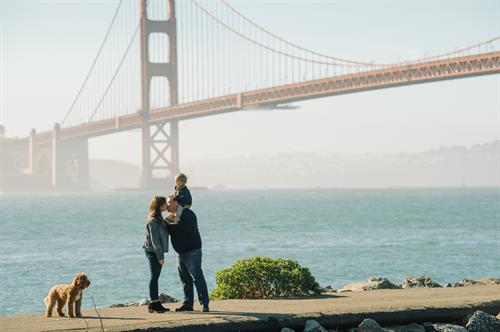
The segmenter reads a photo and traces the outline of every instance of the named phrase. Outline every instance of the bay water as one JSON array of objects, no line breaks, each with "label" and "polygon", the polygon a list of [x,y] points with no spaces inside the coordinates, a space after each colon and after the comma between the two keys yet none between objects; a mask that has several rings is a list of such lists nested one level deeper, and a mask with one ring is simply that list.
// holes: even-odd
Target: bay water
[{"label": "bay water", "polygon": [[[500,278],[500,188],[443,188],[438,189],[318,189],[276,190],[193,190],[193,210],[196,214],[203,242],[203,266],[209,289],[215,288],[215,272],[231,265],[236,260],[258,255],[295,259],[308,268],[322,286],[331,284],[335,289],[349,282],[366,280],[370,277],[383,276],[396,283],[409,276],[427,274],[440,283],[455,282],[465,278]],[[99,308],[148,297],[148,264],[142,248],[147,207],[151,192],[128,192],[23,194],[0,193],[0,312],[2,316],[44,311],[43,299],[54,284],[70,282],[75,273],[85,271],[93,284],[84,293],[84,309],[93,308],[91,295]],[[177,273],[175,253],[171,250],[166,256],[166,262],[160,278],[160,291],[182,299],[181,285]]]}]

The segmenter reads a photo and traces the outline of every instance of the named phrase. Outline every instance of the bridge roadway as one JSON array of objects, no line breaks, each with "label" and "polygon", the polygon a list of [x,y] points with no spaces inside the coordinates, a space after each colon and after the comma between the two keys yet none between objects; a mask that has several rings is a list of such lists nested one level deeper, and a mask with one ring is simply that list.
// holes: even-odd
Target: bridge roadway
[{"label": "bridge roadway", "polygon": [[[415,84],[500,73],[500,51],[460,57],[416,64],[404,65],[375,70],[365,71],[353,74],[343,75],[262,89],[224,96],[162,108],[150,110],[148,120],[150,124],[200,117],[252,108],[343,94]],[[62,140],[83,137],[89,138],[139,128],[144,120],[140,112],[131,114],[60,129],[60,136]],[[52,131],[38,133],[34,139],[39,143],[47,142],[52,139]]]}]

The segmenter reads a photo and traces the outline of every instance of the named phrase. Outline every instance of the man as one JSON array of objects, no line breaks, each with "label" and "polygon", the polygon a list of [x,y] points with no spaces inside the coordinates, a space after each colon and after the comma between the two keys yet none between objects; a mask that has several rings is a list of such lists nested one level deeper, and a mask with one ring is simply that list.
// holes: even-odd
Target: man
[{"label": "man", "polygon": [[[197,222],[197,217],[191,209],[187,208],[183,212],[178,223],[171,223],[174,218],[169,216],[167,226],[171,238],[171,242],[174,249],[178,254],[178,268],[179,276],[183,285],[184,299],[182,306],[176,309],[176,311],[193,311],[194,297],[193,282],[196,287],[198,298],[202,307],[202,312],[209,312],[209,300],[207,287],[201,266],[202,262],[202,244]],[[167,209],[169,212],[176,213],[179,204],[169,197]]]}]

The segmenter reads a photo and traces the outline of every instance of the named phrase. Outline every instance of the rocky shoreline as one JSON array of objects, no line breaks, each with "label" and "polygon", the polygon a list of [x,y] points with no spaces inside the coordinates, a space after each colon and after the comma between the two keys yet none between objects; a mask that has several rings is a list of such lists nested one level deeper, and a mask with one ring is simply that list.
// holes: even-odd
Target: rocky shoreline
[{"label": "rocky shoreline", "polygon": [[500,284],[500,279],[495,279],[491,278],[478,280],[464,279],[453,284],[449,283],[443,286],[433,280],[429,276],[424,275],[406,278],[401,283],[397,284],[392,282],[386,278],[380,277],[369,278],[368,281],[350,283],[337,290],[333,289],[329,284],[323,288],[323,292],[350,292],[365,291],[381,289],[398,289],[421,288],[459,287],[463,287],[485,285],[495,285]]},{"label": "rocky shoreline", "polygon": [[[414,323],[407,325],[399,325],[382,327],[377,321],[368,317],[357,327],[346,330],[329,330],[320,325],[316,320],[308,320],[303,330],[292,329],[287,327],[281,329],[281,332],[337,332],[341,331],[354,332],[500,332],[500,312],[495,316],[478,310],[471,314],[467,315],[460,321],[451,323],[433,322],[425,322],[421,324]],[[444,288],[477,286],[500,285],[500,279],[495,279],[491,278],[478,280],[464,279],[453,284],[449,283],[443,286],[430,278],[427,275],[406,278],[400,283],[394,283],[386,278],[380,277],[370,278],[366,281],[362,282],[356,282],[347,284],[336,290],[329,285],[322,288],[322,294],[350,292],[361,292],[382,289],[400,289],[423,288]],[[149,300],[145,299],[137,301],[133,301],[123,304],[115,304],[111,306],[112,308],[123,307],[144,306],[149,304]],[[171,303],[178,302],[178,300],[166,294],[160,293],[160,301],[163,303]]]},{"label": "rocky shoreline", "polygon": [[[376,321],[370,318],[364,319],[362,323],[357,327],[346,330],[349,332],[500,332],[500,313],[498,313],[496,317],[487,313],[480,311],[476,311],[471,315],[465,317],[463,322],[458,322],[455,324],[426,322],[422,324],[413,323],[408,325],[398,325],[383,327],[379,325]],[[308,320],[302,332],[337,332],[340,330],[329,330],[320,325],[316,320]],[[285,327],[279,332],[298,332],[298,331]]]},{"label": "rocky shoreline", "polygon": [[[400,289],[419,288],[462,287],[489,285],[495,285],[500,284],[500,279],[489,278],[477,280],[467,279],[463,279],[453,284],[447,283],[444,287],[425,275],[406,278],[398,285],[383,277],[373,277],[363,282],[356,282],[347,284],[337,290],[335,290],[330,284],[322,288],[322,293],[333,293],[350,292],[367,291],[381,289]],[[141,299],[143,300],[132,301],[125,303],[120,303],[111,305],[110,308],[121,307],[144,306],[151,302],[147,299]],[[159,298],[162,303],[173,303],[180,301],[164,293],[160,293]]]},{"label": "rocky shoreline", "polygon": [[[382,327],[374,320],[370,318],[366,318],[358,327],[349,329],[348,332],[500,332],[500,312],[495,316],[489,314],[481,311],[476,311],[471,315],[465,316],[462,322],[456,322],[455,324],[426,322],[422,324],[413,323],[408,325],[403,325]],[[330,285],[324,287],[322,291],[333,293],[367,291],[381,289],[403,289],[418,288],[463,287],[500,284],[500,279],[495,279],[491,278],[478,280],[464,279],[453,284],[449,283],[443,286],[432,280],[428,275],[419,276],[406,278],[399,284],[394,283],[386,278],[381,277],[371,278],[364,282],[358,282],[347,284],[337,290],[333,289]],[[335,330],[328,330],[321,326],[317,321],[308,320],[302,332],[329,332]],[[289,328],[283,328],[280,332],[298,332]]]}]

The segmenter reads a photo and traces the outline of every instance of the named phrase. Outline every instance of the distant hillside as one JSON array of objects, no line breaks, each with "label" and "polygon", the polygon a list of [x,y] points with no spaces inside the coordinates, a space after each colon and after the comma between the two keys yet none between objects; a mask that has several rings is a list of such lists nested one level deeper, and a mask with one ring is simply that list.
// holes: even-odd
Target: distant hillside
[{"label": "distant hillside", "polygon": [[419,153],[379,154],[328,154],[323,156],[310,153],[286,153],[271,155],[252,155],[221,159],[206,159],[188,162],[183,162],[183,169],[191,175],[191,180],[202,186],[212,186],[218,184],[223,184],[229,187],[275,188],[306,187],[331,187],[335,188],[350,187],[376,188],[385,187],[447,187],[470,186],[500,186],[500,140],[491,143],[475,145],[469,148],[461,146],[446,147]]},{"label": "distant hillside", "polygon": [[94,159],[90,161],[90,168],[91,188],[98,190],[107,190],[121,188],[137,188],[139,185],[139,181],[141,173],[140,167],[127,163],[118,161],[108,160]]},{"label": "distant hillside", "polygon": [[[253,155],[225,158],[182,161],[182,169],[190,176],[189,185],[210,187],[219,186],[250,188],[280,188],[303,187],[343,188],[422,187],[500,186],[500,140],[491,143],[474,145],[468,148],[462,146],[444,147],[419,153],[381,154],[328,154],[323,156],[311,153],[284,153],[272,155]],[[91,160],[92,187],[96,189],[134,188],[138,187],[141,172],[139,167],[127,163],[104,160]]]}]

